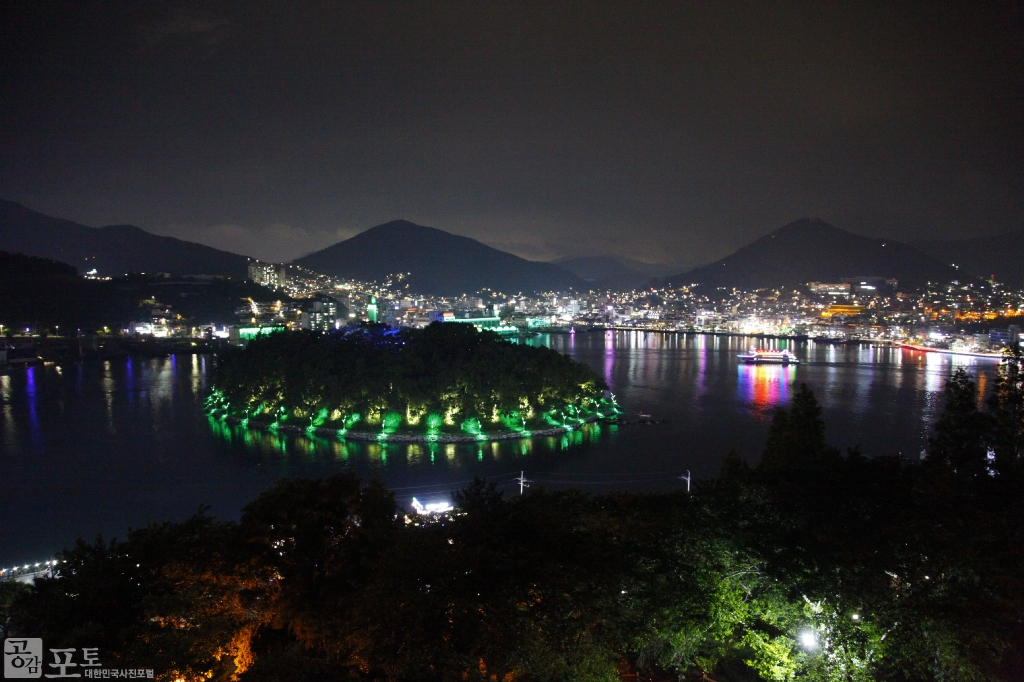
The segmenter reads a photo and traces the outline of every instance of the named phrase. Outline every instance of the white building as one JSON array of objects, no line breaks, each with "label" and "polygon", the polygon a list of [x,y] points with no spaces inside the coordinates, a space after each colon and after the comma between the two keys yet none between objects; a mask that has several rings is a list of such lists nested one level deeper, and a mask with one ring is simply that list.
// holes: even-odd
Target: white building
[{"label": "white building", "polygon": [[248,269],[249,279],[257,284],[274,288],[279,288],[284,287],[286,280],[286,272],[285,268],[269,263],[265,263],[258,261],[249,264]]}]

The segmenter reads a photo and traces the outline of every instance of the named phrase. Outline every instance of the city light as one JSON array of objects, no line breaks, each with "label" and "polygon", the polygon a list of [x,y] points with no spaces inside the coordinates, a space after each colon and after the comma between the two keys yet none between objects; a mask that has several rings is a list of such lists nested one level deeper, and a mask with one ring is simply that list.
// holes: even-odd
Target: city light
[{"label": "city light", "polygon": [[412,506],[418,515],[444,514],[453,510],[453,506],[448,501],[434,502],[424,504],[420,502],[415,496],[412,500]]}]

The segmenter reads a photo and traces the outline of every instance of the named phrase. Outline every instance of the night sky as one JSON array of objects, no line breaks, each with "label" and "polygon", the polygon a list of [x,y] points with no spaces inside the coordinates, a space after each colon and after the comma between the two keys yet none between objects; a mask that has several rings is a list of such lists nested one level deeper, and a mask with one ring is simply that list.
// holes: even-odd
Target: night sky
[{"label": "night sky", "polygon": [[1024,229],[1024,3],[666,3],[307,3],[176,3],[2,2],[0,89],[0,195],[42,212],[94,225],[125,223],[266,259],[287,260],[391,219],[402,218],[460,233],[533,259],[609,253],[684,267],[710,261],[796,218],[817,216],[855,232],[899,238],[962,237]]}]

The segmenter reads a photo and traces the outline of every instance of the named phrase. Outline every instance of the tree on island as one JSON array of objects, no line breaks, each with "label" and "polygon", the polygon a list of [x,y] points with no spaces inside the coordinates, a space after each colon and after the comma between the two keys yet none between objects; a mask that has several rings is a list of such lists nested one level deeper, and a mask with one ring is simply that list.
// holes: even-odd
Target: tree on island
[{"label": "tree on island", "polygon": [[211,405],[217,414],[279,424],[286,420],[304,426],[379,431],[387,435],[399,430],[430,435],[461,431],[475,436],[487,430],[520,430],[579,423],[611,407],[600,395],[606,385],[589,367],[551,349],[508,343],[492,332],[476,330],[472,325],[435,323],[423,329],[357,328],[340,332],[285,332],[255,339],[244,349],[230,351],[217,359]]}]

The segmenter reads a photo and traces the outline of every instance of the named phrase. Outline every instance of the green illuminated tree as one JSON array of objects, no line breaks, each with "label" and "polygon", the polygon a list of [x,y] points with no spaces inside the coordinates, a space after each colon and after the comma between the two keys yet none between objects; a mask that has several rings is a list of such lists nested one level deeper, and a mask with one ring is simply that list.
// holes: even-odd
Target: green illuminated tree
[{"label": "green illuminated tree", "polygon": [[476,417],[485,429],[503,429],[503,418],[516,413],[520,422],[544,423],[542,413],[554,409],[594,410],[604,384],[588,367],[552,350],[509,343],[488,332],[479,332],[469,325],[436,323],[422,330],[383,331],[372,329],[352,331],[343,335],[313,332],[270,335],[253,340],[246,349],[229,352],[219,356],[213,381],[230,415],[269,422],[284,419],[307,427],[324,409],[329,417],[322,425],[338,427],[351,415],[359,413],[364,423],[381,430],[383,416],[393,412],[402,418],[401,429],[424,432],[423,415],[436,413],[448,416],[445,426],[455,432],[464,420]]}]

